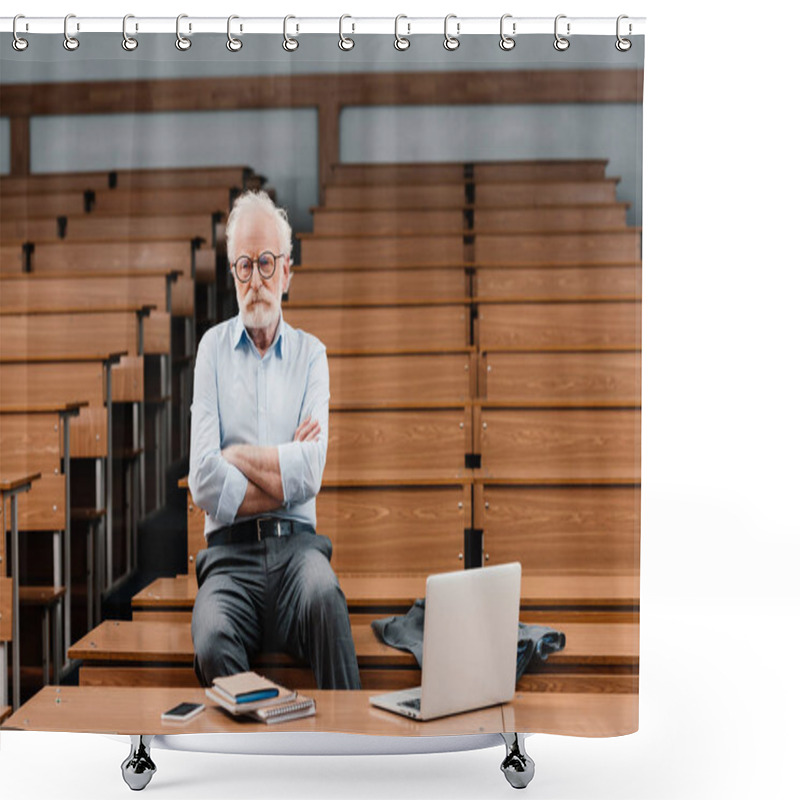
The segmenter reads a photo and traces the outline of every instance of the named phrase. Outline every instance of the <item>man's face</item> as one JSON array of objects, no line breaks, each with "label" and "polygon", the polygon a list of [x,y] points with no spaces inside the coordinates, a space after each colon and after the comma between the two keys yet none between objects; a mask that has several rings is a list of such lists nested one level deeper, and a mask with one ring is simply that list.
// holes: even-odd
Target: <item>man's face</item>
[{"label": "man's face", "polygon": [[243,283],[233,274],[238,304],[246,328],[268,328],[277,323],[280,315],[281,299],[284,289],[288,285],[289,267],[288,256],[277,258],[275,272],[266,282],[261,276],[257,267],[259,255],[267,251],[277,256],[282,252],[276,223],[271,217],[261,212],[252,211],[240,219],[235,232],[234,249],[235,257],[248,256],[253,262],[252,274],[249,281]]}]

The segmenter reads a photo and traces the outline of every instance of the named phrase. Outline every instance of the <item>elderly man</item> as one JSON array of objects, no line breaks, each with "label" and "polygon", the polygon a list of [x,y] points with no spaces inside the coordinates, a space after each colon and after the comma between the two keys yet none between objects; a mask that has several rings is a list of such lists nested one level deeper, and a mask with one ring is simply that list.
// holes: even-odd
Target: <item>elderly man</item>
[{"label": "elderly man", "polygon": [[239,197],[230,213],[227,228],[227,247],[240,315],[210,329],[201,340],[197,352],[192,413],[189,485],[195,502],[206,511],[205,534],[209,548],[199,553],[196,565],[198,589],[192,620],[196,675],[205,686],[216,677],[246,671],[260,650],[285,651],[311,664],[318,687],[328,689],[360,689],[360,681],[345,598],[329,562],[332,550],[331,540],[316,533],[315,495],[319,492],[326,458],[328,434],[329,377],[325,348],[316,337],[291,327],[283,319],[280,300],[289,283],[291,260],[291,230],[284,210],[276,208],[267,194],[250,192]]}]

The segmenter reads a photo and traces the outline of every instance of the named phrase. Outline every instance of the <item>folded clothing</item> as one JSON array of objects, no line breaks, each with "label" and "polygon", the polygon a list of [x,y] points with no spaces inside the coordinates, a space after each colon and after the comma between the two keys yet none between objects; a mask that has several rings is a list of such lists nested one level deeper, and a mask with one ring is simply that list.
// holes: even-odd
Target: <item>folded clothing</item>
[{"label": "folded clothing", "polygon": [[[372,621],[372,627],[379,639],[387,645],[412,652],[419,666],[422,667],[422,657],[425,605],[424,599],[417,599],[409,611],[404,616],[394,616]],[[517,668],[516,679],[519,680],[525,672],[534,672],[550,654],[564,649],[566,642],[565,633],[544,626],[519,623],[519,634],[517,652]]]}]

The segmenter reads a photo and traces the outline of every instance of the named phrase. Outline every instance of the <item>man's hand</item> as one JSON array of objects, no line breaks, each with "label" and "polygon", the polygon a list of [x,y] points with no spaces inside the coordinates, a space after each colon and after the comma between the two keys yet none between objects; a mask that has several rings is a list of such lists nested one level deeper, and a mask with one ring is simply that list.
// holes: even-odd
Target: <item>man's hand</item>
[{"label": "man's hand", "polygon": [[308,441],[317,441],[321,430],[320,424],[315,420],[313,420],[309,417],[301,423],[294,435],[293,441],[297,441],[301,442]]}]

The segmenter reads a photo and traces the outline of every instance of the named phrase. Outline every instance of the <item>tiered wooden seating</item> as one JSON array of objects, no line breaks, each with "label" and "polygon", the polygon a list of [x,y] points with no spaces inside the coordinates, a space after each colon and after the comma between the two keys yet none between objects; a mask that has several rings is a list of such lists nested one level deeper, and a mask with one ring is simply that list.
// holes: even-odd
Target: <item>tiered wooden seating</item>
[{"label": "tiered wooden seating", "polygon": [[[327,345],[331,378],[330,439],[324,483],[317,502],[318,529],[334,541],[333,563],[348,601],[364,686],[411,685],[419,680],[411,657],[379,644],[368,627],[373,617],[404,612],[423,591],[428,573],[514,560],[523,562],[522,621],[551,625],[567,633],[567,650],[550,657],[542,672],[524,676],[522,688],[549,691],[624,692],[635,690],[638,672],[638,544],[640,284],[639,231],[625,227],[626,205],[615,202],[616,179],[605,178],[605,161],[436,165],[338,165],[315,217],[315,233],[301,236],[301,256],[285,304],[286,320],[316,335]],[[113,623],[90,633],[73,654],[86,660],[82,682],[193,682],[188,621],[196,590],[194,560],[203,542],[203,514],[187,496],[189,538],[187,575],[157,581],[134,598],[134,623]],[[264,654],[263,668],[300,686],[312,685],[309,670],[280,654]]]}]

